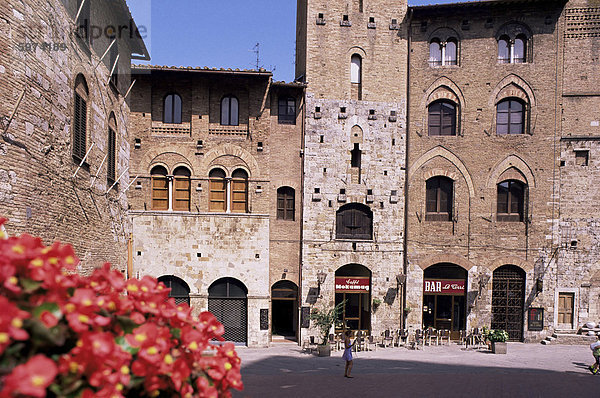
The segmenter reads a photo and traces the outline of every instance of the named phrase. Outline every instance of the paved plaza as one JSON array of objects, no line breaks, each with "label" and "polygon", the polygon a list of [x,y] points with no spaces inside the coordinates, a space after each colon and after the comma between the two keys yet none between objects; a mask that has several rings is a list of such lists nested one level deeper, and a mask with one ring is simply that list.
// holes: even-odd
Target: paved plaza
[{"label": "paved plaza", "polygon": [[361,352],[355,355],[352,380],[344,378],[344,364],[340,351],[333,352],[331,357],[320,358],[303,352],[297,345],[280,345],[265,349],[239,348],[238,353],[242,360],[242,373],[245,391],[234,393],[234,397],[459,397],[589,397],[600,396],[600,375],[594,377],[586,368],[593,360],[589,347],[584,345],[574,346],[509,343],[507,355],[495,355],[484,349],[466,349],[458,345],[425,347],[421,350],[411,350],[403,348],[379,348],[375,351]]}]

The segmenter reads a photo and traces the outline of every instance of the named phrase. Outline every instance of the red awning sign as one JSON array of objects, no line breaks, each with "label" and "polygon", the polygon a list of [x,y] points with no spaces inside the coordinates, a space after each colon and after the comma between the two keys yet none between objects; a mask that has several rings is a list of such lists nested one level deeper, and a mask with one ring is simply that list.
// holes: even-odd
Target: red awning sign
[{"label": "red awning sign", "polygon": [[335,277],[335,289],[336,293],[341,293],[345,292],[350,293],[362,293],[369,292],[370,286],[370,277]]},{"label": "red awning sign", "polygon": [[463,295],[465,292],[465,280],[442,280],[424,279],[424,294],[458,294]]}]

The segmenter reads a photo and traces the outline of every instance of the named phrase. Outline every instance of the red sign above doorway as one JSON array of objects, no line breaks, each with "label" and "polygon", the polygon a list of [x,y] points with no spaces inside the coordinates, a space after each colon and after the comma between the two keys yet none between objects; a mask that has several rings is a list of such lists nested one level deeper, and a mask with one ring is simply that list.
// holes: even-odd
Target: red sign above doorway
[{"label": "red sign above doorway", "polygon": [[370,277],[335,277],[335,293],[342,293],[344,292],[349,293],[364,293],[369,291],[370,287]]},{"label": "red sign above doorway", "polygon": [[465,292],[465,280],[445,280],[429,279],[425,279],[423,288],[425,294],[456,294],[463,295]]}]

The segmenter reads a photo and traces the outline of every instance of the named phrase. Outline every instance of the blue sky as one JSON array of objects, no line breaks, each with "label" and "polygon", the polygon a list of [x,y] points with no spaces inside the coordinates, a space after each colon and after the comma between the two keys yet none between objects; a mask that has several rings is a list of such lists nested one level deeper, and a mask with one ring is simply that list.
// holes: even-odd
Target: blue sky
[{"label": "blue sky", "polygon": [[[260,66],[274,71],[274,79],[289,81],[294,80],[294,68],[296,9],[296,0],[145,0],[126,0],[138,26],[142,25],[147,28],[148,34],[145,40],[152,59],[150,63],[155,65],[200,66],[248,69],[256,67],[256,55],[253,49],[260,42]],[[456,2],[451,0],[410,0],[409,5]]]}]

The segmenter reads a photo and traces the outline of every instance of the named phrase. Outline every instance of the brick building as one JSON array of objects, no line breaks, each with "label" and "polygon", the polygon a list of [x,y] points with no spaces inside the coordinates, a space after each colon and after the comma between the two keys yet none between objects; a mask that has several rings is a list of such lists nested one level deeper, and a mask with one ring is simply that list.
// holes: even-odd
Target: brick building
[{"label": "brick building", "polygon": [[[28,233],[42,237],[47,245],[55,240],[72,243],[81,259],[80,271],[86,272],[107,260],[124,270],[126,261],[126,242],[129,230],[127,218],[127,201],[124,192],[129,160],[129,144],[127,140],[129,106],[125,95],[130,85],[129,72],[132,57],[146,59],[148,55],[143,41],[124,1],[86,1],[81,8],[81,1],[53,0],[6,0],[0,6],[0,110],[2,137],[0,144],[0,215],[9,218],[6,228],[10,234]],[[125,177],[107,192],[123,173]],[[105,57],[100,59],[113,42]]]},{"label": "brick building", "polygon": [[[592,183],[600,171],[594,155],[598,132],[598,94],[591,88],[598,77],[598,7],[583,1],[492,1],[411,7],[400,1],[298,1],[297,79],[306,82],[306,106],[302,290],[303,306],[330,306],[346,297],[345,325],[378,336],[384,328],[447,329],[458,339],[460,331],[483,326],[508,330],[512,340],[536,341],[556,329],[574,330],[587,321],[599,321],[597,190]],[[353,277],[360,289],[352,289],[335,276]],[[303,335],[316,334],[310,327]]]},{"label": "brick building", "polygon": [[272,73],[264,71],[217,70],[150,66],[133,68],[133,77],[137,82],[132,92],[131,134],[129,143],[132,148],[130,180],[135,182],[128,194],[133,227],[134,275],[149,274],[162,280],[173,288],[172,294],[199,309],[209,309],[225,324],[227,339],[253,346],[268,346],[272,335],[296,338],[300,253],[301,197],[303,84],[272,82]]}]

